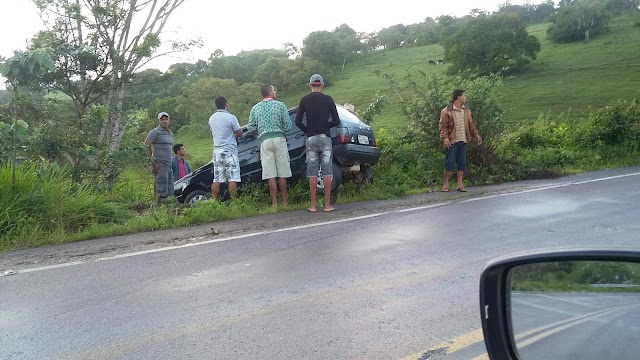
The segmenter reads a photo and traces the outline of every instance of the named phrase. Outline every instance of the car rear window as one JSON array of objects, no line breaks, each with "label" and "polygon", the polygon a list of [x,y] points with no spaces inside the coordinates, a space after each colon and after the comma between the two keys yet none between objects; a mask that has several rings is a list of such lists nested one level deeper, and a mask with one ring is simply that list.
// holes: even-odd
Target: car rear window
[{"label": "car rear window", "polygon": [[344,108],[339,106],[337,106],[338,116],[339,116],[341,121],[345,121],[355,123],[361,123],[363,124],[364,122],[360,120],[357,116]]}]

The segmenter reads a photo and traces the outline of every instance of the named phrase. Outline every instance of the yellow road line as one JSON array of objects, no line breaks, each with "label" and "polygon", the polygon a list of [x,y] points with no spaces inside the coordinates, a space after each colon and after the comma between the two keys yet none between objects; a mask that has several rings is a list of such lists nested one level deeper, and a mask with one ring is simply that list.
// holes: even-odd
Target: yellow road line
[{"label": "yellow road line", "polygon": [[446,354],[450,354],[460,350],[478,342],[483,341],[483,334],[482,329],[479,329],[460,336],[448,341],[442,343],[428,349],[422,351],[418,353],[405,357],[401,360],[416,360],[421,358],[425,354],[430,352],[434,352],[445,351]]},{"label": "yellow road line", "polygon": [[489,360],[488,354],[484,354],[482,355],[477,357],[471,360]]}]

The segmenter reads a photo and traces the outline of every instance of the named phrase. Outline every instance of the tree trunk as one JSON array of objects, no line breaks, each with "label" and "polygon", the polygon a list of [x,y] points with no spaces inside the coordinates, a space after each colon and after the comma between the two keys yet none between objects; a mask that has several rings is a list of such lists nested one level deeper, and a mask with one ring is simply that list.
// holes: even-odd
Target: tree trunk
[{"label": "tree trunk", "polygon": [[586,28],[585,33],[585,42],[589,42],[590,40],[589,28]]},{"label": "tree trunk", "polygon": [[114,91],[115,102],[111,104],[111,108],[109,110],[109,116],[111,125],[110,140],[109,138],[108,152],[110,155],[118,150],[124,133],[125,127],[123,120],[123,111],[124,89],[124,85],[122,82]]},{"label": "tree trunk", "polygon": [[100,133],[100,142],[104,148],[103,181],[109,192],[112,188],[117,174],[117,162],[113,155],[118,151],[124,133],[125,125],[123,122],[123,116],[124,84],[115,70],[112,79],[112,83],[119,85],[109,91],[107,103],[107,114],[103,122],[103,126]]}]

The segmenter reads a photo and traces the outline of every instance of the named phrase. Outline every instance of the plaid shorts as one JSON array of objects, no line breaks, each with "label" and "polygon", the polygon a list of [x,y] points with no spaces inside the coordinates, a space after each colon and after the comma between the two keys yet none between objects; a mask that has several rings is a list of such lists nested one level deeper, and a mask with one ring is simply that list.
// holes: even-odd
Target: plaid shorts
[{"label": "plaid shorts", "polygon": [[160,197],[167,197],[173,195],[174,191],[173,186],[173,176],[171,164],[158,164],[160,168],[156,176],[155,174],[155,190],[156,194]]},{"label": "plaid shorts", "polygon": [[221,183],[230,181],[233,182],[241,182],[240,171],[240,167],[237,153],[224,149],[215,149],[213,158],[214,174],[213,182]]}]

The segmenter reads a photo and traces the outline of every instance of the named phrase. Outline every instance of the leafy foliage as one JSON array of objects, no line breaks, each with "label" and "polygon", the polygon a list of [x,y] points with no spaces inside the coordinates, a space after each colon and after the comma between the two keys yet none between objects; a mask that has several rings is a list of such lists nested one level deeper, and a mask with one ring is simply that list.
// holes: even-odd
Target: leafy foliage
[{"label": "leafy foliage", "polygon": [[458,31],[452,36],[446,39],[443,44],[445,48],[445,58],[451,62],[450,72],[455,73],[467,70],[480,75],[487,75],[493,73],[500,73],[511,67],[521,67],[536,59],[536,55],[540,50],[540,43],[534,36],[529,35],[522,20],[516,14],[498,14],[491,16],[480,16],[469,21]]},{"label": "leafy foliage", "polygon": [[582,134],[582,142],[585,147],[591,144],[610,146],[620,145],[625,146],[636,146],[640,140],[640,103],[637,99],[633,101],[620,101],[592,112]]},{"label": "leafy foliage", "polygon": [[91,224],[102,223],[120,223],[130,216],[121,206],[106,201],[105,196],[98,193],[87,183],[77,183],[70,178],[68,171],[47,163],[20,165],[17,172],[18,181],[14,187],[10,186],[11,178],[11,168],[5,165],[0,166],[0,249],[11,249],[22,248],[48,241],[50,235],[78,230]]},{"label": "leafy foliage", "polygon": [[389,100],[389,97],[385,95],[382,95],[377,91],[372,101],[366,109],[359,114],[359,116],[365,123],[370,124],[373,120],[374,116],[381,114],[382,111]]},{"label": "leafy foliage", "polygon": [[547,33],[551,40],[562,43],[571,42],[582,40],[589,42],[591,36],[596,35],[602,32],[607,28],[610,15],[606,10],[606,3],[602,0],[575,0],[568,5],[560,9],[551,26],[548,28]]},{"label": "leafy foliage", "polygon": [[340,39],[336,33],[327,31],[314,31],[307,36],[303,41],[302,56],[316,60],[325,65],[330,66],[334,66],[339,65],[342,59],[342,55],[340,52],[341,43]]}]

